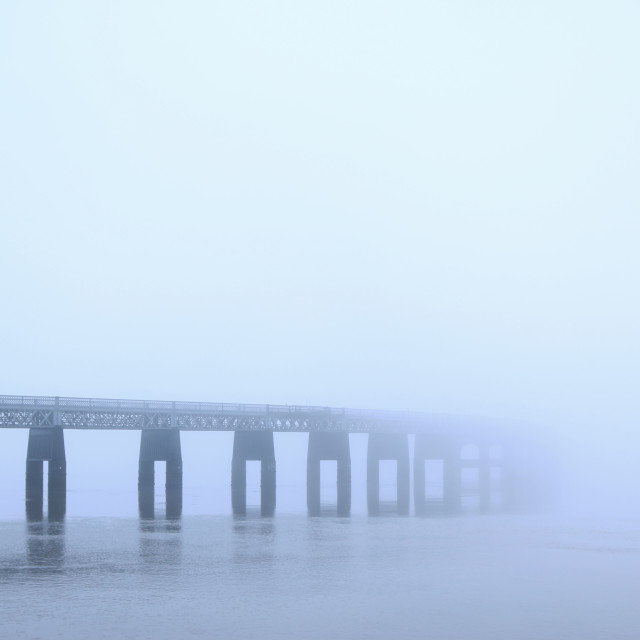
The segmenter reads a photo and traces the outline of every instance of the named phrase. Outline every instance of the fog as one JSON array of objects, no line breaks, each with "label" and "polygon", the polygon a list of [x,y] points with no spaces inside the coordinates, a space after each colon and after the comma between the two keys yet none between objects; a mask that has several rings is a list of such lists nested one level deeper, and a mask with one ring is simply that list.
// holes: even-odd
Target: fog
[{"label": "fog", "polygon": [[[634,2],[380,2],[320,3],[198,2],[27,3],[8,0],[0,8],[0,293],[0,392],[4,394],[288,404],[407,410],[463,415],[495,421],[542,444],[554,475],[553,507],[559,512],[637,518],[640,502],[637,477],[640,354],[639,255],[640,83],[637,71],[639,5]],[[70,515],[78,492],[113,487],[113,494],[85,514],[134,513],[139,433],[66,432]],[[231,434],[182,433],[186,514],[227,510]],[[306,435],[276,434],[279,511],[304,509]],[[7,515],[21,513],[27,431],[2,429],[0,433],[0,478]],[[365,437],[352,435],[354,512],[364,512]],[[206,488],[214,485],[224,498],[209,500]]]},{"label": "fog", "polygon": [[98,8],[71,1],[52,6],[7,2],[0,13],[2,253],[1,387],[4,393],[301,404],[420,410],[502,418],[553,434],[563,453],[593,472],[592,482],[619,484],[629,508],[638,509],[637,493],[630,480],[637,445],[638,301],[638,150],[637,7],[635,3],[473,3],[316,5],[241,3],[114,3]]}]

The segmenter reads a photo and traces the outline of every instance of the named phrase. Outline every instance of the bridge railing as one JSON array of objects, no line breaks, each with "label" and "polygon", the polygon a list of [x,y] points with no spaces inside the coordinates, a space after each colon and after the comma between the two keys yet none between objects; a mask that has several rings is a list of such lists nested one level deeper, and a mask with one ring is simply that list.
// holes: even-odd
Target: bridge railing
[{"label": "bridge railing", "polygon": [[0,395],[0,407],[20,410],[41,409],[62,411],[69,410],[104,412],[129,412],[190,414],[266,415],[281,416],[293,415],[324,416],[328,418],[357,419],[368,418],[378,420],[397,420],[401,414],[404,420],[420,419],[420,414],[413,414],[388,411],[364,410],[302,405],[278,405],[256,404],[193,402],[173,401],[159,401],[68,397]]},{"label": "bridge railing", "polygon": [[[426,430],[430,432],[454,430],[458,432],[467,431],[471,433],[480,427],[486,432],[487,422],[445,415],[398,411],[365,410],[302,405],[280,405],[137,400],[41,396],[24,396],[0,395],[0,426],[28,426],[33,423],[33,414],[40,411],[51,414],[52,418],[37,416],[49,425],[52,420],[61,420],[65,424],[83,425],[85,418],[80,415],[74,418],[68,414],[84,414],[90,429],[97,424],[106,425],[99,428],[110,428],[105,421],[112,415],[115,426],[126,423],[136,426],[140,424],[166,424],[169,416],[171,421],[184,417],[180,428],[208,429],[210,424],[201,420],[232,420],[239,420],[250,429],[259,424],[276,424],[278,429],[291,430],[315,428],[357,431],[396,429],[415,432]],[[135,416],[144,416],[146,422],[138,420]],[[155,414],[162,414],[162,419],[158,420]]]},{"label": "bridge railing", "polygon": [[255,414],[274,413],[278,414],[295,413],[325,413],[329,415],[344,415],[348,410],[314,406],[225,403],[215,403],[172,401],[160,401],[80,398],[75,397],[29,396],[0,395],[0,405],[7,407],[39,408],[76,409],[110,411],[160,411],[186,413],[238,413]]},{"label": "bridge railing", "polygon": [[462,438],[474,441],[479,430],[486,434],[503,432],[504,424],[466,416],[398,411],[365,410],[302,405],[280,405],[137,400],[40,396],[0,395],[0,427],[21,427],[61,425],[65,428],[133,429],[142,428],[170,428],[175,425],[182,430],[270,429],[285,431],[331,430],[352,432],[399,431],[412,433],[449,434],[455,432]]}]

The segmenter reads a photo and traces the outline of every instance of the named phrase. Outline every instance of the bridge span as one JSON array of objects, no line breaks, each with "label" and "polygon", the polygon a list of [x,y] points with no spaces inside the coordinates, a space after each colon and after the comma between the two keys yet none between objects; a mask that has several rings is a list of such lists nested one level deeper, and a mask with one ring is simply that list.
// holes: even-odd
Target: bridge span
[{"label": "bridge span", "polygon": [[410,512],[411,472],[409,436],[413,437],[413,489],[415,514],[458,514],[465,489],[465,474],[475,473],[480,509],[487,512],[492,507],[492,496],[498,493],[501,508],[512,508],[517,500],[517,450],[507,431],[485,421],[447,415],[305,406],[209,403],[8,395],[0,396],[0,428],[29,428],[26,467],[26,501],[28,514],[42,514],[43,496],[43,462],[48,461],[48,480],[49,514],[64,514],[66,502],[66,462],[63,429],[141,430],[138,484],[141,515],[153,513],[154,466],[156,461],[166,461],[167,516],[180,514],[182,501],[182,463],[180,431],[234,431],[231,488],[233,512],[239,514],[246,513],[246,461],[261,461],[261,510],[266,516],[274,513],[276,501],[276,464],[273,440],[273,432],[309,432],[307,466],[307,502],[310,515],[320,515],[320,464],[323,459],[337,462],[337,514],[348,515],[351,507],[351,465],[349,433],[369,433],[367,460],[367,499],[369,514],[380,513],[379,464],[381,460],[396,460],[397,477],[395,510],[404,516]]}]

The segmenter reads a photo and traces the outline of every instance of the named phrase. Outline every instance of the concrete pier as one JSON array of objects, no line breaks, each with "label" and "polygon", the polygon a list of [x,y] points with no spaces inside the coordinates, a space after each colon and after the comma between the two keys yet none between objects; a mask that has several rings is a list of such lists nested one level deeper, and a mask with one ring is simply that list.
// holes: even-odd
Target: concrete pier
[{"label": "concrete pier", "polygon": [[165,485],[166,497],[166,517],[171,519],[180,517],[182,509],[182,463],[180,433],[178,429],[167,429],[165,430],[142,430],[139,461],[138,489],[139,493],[139,507],[140,517],[144,519],[153,519],[155,514],[154,497],[155,473],[154,467],[156,461],[166,461],[166,481]]},{"label": "concrete pier", "polygon": [[368,442],[367,463],[367,495],[368,511],[370,515],[379,515],[380,509],[379,464],[380,460],[397,460],[397,514],[402,515],[408,515],[410,498],[410,468],[408,442],[408,434],[370,433]]},{"label": "concrete pier", "polygon": [[337,460],[337,513],[341,516],[349,516],[351,505],[351,465],[349,439],[349,433],[309,432],[307,467],[307,504],[309,514],[313,516],[320,515],[320,468],[322,460]]},{"label": "concrete pier", "polygon": [[[461,508],[460,459],[460,447],[456,439],[450,437],[434,435],[417,434],[415,439],[414,460],[414,498],[416,515],[433,515],[442,514],[451,515],[459,513]],[[442,461],[442,478],[437,481],[441,483],[441,499],[427,499],[425,481],[425,463],[428,460]]]},{"label": "concrete pier", "polygon": [[[477,505],[477,512],[486,513],[497,507],[492,502],[493,494],[502,493],[502,486],[493,486],[492,477],[493,471],[502,468],[502,459],[497,457],[492,457],[492,444],[490,440],[480,440],[475,444],[471,444],[462,448],[460,463],[461,471],[463,475],[466,468],[474,471],[477,482],[476,486],[467,487],[467,498],[471,497]],[[473,455],[467,456],[463,455],[465,451]],[[462,493],[464,497],[465,492],[464,487]]]},{"label": "concrete pier", "polygon": [[559,470],[558,461],[549,451],[541,447],[539,441],[528,442],[526,448],[519,442],[508,441],[502,447],[500,484],[503,510],[508,512],[535,511],[553,504],[555,497],[555,489],[559,480],[558,474]]},{"label": "concrete pier", "polygon": [[43,516],[43,462],[48,460],[48,519],[53,520],[59,520],[63,518],[66,510],[66,461],[63,431],[60,427],[34,427],[29,430],[29,434],[26,463],[26,512],[28,520],[40,520]]},{"label": "concrete pier", "polygon": [[478,462],[479,502],[479,510],[482,512],[489,512],[491,509],[491,504],[492,484],[491,480],[492,462],[490,455],[490,448],[488,444],[484,444],[480,446],[480,453]]},{"label": "concrete pier", "polygon": [[[517,449],[507,446],[502,446],[501,451],[501,473],[500,484],[502,509],[507,512],[514,512],[518,510],[518,497],[520,493],[518,485],[517,460]],[[548,499],[544,502],[549,503],[551,493]],[[539,458],[544,461],[543,454]]]},{"label": "concrete pier", "polygon": [[[40,396],[0,395],[0,429],[24,428],[29,430],[25,485],[27,518],[39,525],[48,502],[48,520],[64,519],[66,508],[66,460],[63,430],[141,430],[138,483],[140,516],[150,526],[155,516],[155,461],[166,461],[166,514],[169,519],[179,518],[182,510],[182,464],[180,431],[234,432],[231,489],[232,509],[235,514],[247,513],[247,461],[261,462],[261,510],[264,515],[274,514],[276,502],[276,468],[273,432],[308,434],[307,475],[307,506],[310,515],[321,514],[321,461],[336,461],[336,498],[338,515],[349,515],[351,506],[351,477],[350,434],[368,434],[367,471],[367,499],[369,514],[376,515],[392,506],[398,514],[409,514],[411,489],[409,439],[415,436],[414,479],[415,510],[417,515],[539,508],[552,502],[559,464],[547,449],[544,442],[522,433],[517,437],[501,426],[471,417],[399,411],[379,411],[321,406],[221,403]],[[396,461],[396,503],[384,504],[394,498],[385,495],[386,477],[381,491],[381,460]],[[45,460],[48,464],[47,494],[43,488]]]},{"label": "concrete pier", "polygon": [[233,514],[246,514],[246,464],[248,460],[261,462],[261,514],[269,516],[274,514],[276,502],[276,466],[273,437],[273,431],[236,431],[234,435],[231,487]]}]

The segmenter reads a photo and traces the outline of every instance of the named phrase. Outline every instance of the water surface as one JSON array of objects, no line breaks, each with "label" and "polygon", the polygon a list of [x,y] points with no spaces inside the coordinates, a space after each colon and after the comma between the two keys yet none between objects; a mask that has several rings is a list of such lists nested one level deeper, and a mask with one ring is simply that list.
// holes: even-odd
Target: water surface
[{"label": "water surface", "polygon": [[520,516],[493,516],[432,519],[364,516],[310,518],[301,513],[262,518],[256,513],[244,517],[187,515],[178,520],[68,517],[64,522],[27,522],[16,519],[0,522],[0,637],[49,638],[174,638],[178,637],[269,638],[479,638],[527,638],[637,639],[640,635],[637,596],[640,590],[640,522]]}]

